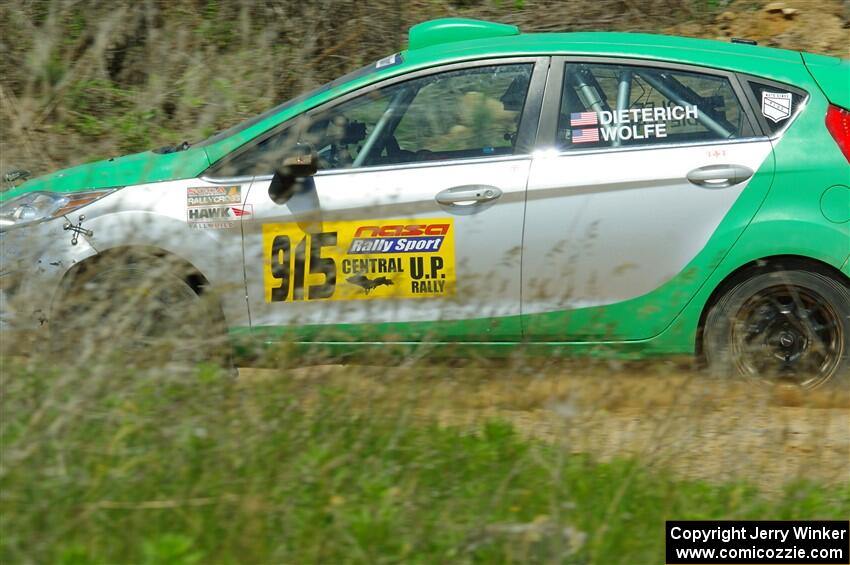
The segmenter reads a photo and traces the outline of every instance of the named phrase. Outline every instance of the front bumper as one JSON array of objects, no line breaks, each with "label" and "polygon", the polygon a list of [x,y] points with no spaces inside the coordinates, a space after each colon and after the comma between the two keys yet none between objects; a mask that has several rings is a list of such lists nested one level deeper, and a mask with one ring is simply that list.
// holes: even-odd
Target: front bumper
[{"label": "front bumper", "polygon": [[75,246],[71,242],[71,233],[63,229],[66,218],[58,218],[53,220],[0,233],[0,354],[23,354],[31,350],[33,345],[46,337],[53,300],[64,277],[74,265],[98,253],[84,237],[79,237]]}]

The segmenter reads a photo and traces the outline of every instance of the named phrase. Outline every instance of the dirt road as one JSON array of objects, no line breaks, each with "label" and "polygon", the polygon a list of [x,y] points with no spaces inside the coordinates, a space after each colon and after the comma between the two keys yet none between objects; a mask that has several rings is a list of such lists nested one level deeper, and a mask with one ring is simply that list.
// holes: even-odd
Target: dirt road
[{"label": "dirt road", "polygon": [[827,391],[802,394],[793,388],[761,389],[736,383],[720,382],[670,366],[645,369],[600,367],[587,369],[507,367],[482,369],[441,367],[411,368],[328,365],[296,369],[288,372],[241,370],[240,377],[247,387],[254,379],[295,378],[306,402],[316,402],[321,385],[332,385],[349,395],[354,406],[370,410],[402,410],[421,419],[474,429],[487,420],[498,419],[511,422],[520,433],[554,443],[573,453],[587,453],[604,460],[629,455],[636,455],[647,464],[673,470],[680,476],[711,481],[744,478],[769,492],[797,479],[814,479],[845,486],[850,478],[850,398],[843,392]]}]

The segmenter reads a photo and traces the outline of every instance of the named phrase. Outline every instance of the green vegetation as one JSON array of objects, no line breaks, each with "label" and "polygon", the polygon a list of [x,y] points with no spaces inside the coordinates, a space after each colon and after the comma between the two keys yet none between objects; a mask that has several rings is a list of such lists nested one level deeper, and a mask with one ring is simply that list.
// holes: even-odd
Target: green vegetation
[{"label": "green vegetation", "polygon": [[[96,564],[481,562],[660,563],[665,519],[758,519],[837,518],[850,515],[850,483],[833,480],[847,471],[846,402],[825,398],[804,413],[796,397],[780,408],[746,390],[731,398],[702,387],[683,395],[685,376],[661,375],[652,387],[630,370],[546,379],[519,359],[501,377],[487,366],[437,371],[436,376],[408,368],[407,378],[375,376],[375,368],[344,368],[350,387],[313,370],[310,379],[282,370],[272,378],[233,380],[210,368],[200,368],[189,378],[171,373],[142,374],[116,363],[111,370],[26,365],[0,358],[0,563]],[[525,31],[629,30],[715,37],[747,36],[771,45],[846,55],[846,29],[833,0],[789,18],[763,9],[763,1],[647,0],[638,4],[616,0],[430,0],[426,2],[129,1],[97,2],[32,1],[0,3],[0,171],[21,167],[40,175],[76,163],[204,137],[345,72],[405,47],[408,26],[426,19],[449,16],[477,17],[517,24]],[[413,126],[466,140],[484,115],[503,111],[489,97],[462,99],[449,132],[439,116],[421,115]],[[560,422],[563,434],[531,433],[520,424],[546,413],[557,400],[576,413]],[[718,477],[734,460],[758,486],[739,479],[706,484],[685,476]],[[471,411],[479,411],[485,423],[465,421]],[[784,484],[788,477],[807,476],[812,482]],[[415,354],[386,365],[411,365]]]},{"label": "green vegetation", "polygon": [[358,397],[320,379],[306,380],[285,373],[255,382],[235,381],[203,368],[190,379],[125,373],[93,374],[15,368],[7,364],[2,375],[2,466],[0,470],[0,561],[7,563],[267,563],[498,562],[661,563],[664,519],[778,519],[834,517],[850,515],[850,490],[800,483],[771,498],[741,483],[715,485],[679,480],[634,458],[599,463],[559,446],[521,438],[509,424],[492,421],[476,431],[438,426],[401,403],[382,403],[364,391]]},{"label": "green vegetation", "polygon": [[615,0],[575,0],[568,2],[488,0],[436,0],[420,2],[330,0],[326,2],[267,2],[263,0],[143,2],[124,0],[79,3],[56,0],[0,2],[0,169],[25,168],[38,175],[73,164],[203,138],[358,67],[406,47],[408,27],[428,19],[451,16],[480,18],[518,25],[524,31],[632,31],[722,38],[736,36],[756,38],[763,44],[830,54],[846,54],[846,19],[837,0],[827,0],[815,10],[801,10],[792,17],[762,9],[767,0],[756,3],[725,0],[646,0],[637,4]]}]

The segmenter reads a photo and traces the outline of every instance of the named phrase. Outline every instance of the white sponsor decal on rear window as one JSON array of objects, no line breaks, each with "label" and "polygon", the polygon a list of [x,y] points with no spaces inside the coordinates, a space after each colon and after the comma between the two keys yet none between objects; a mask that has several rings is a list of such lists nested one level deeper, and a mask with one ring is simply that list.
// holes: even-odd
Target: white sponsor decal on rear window
[{"label": "white sponsor decal on rear window", "polygon": [[763,91],[761,109],[764,116],[776,123],[790,117],[792,104],[792,93],[782,93]]},{"label": "white sponsor decal on rear window", "polygon": [[[613,111],[586,112],[570,113],[570,124],[572,128],[582,128],[572,130],[572,143],[607,141],[666,138],[668,122],[690,119],[698,119],[699,111],[696,105],[681,106],[635,108]],[[595,126],[589,128],[583,126]]]}]

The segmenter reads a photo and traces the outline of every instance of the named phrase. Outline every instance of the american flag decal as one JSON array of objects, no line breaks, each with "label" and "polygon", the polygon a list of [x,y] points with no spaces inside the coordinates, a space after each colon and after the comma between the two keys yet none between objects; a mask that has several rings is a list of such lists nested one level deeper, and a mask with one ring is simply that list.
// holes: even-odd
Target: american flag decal
[{"label": "american flag decal", "polygon": [[578,113],[570,113],[570,125],[574,127],[577,126],[598,125],[598,117],[596,112],[582,112]]},{"label": "american flag decal", "polygon": [[571,139],[573,143],[578,143],[599,142],[599,132],[597,128],[582,128],[584,129],[572,130],[572,134]]}]

